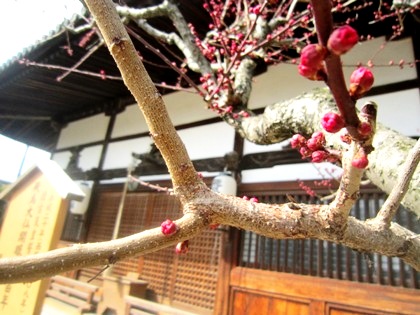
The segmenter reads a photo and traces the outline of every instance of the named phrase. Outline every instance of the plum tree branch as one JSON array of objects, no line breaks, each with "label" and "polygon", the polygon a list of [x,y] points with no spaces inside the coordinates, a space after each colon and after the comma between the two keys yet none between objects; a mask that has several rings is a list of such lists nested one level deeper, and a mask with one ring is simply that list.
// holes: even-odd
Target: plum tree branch
[{"label": "plum tree branch", "polygon": [[412,148],[408,154],[405,163],[401,167],[399,171],[399,175],[396,184],[385,202],[378,213],[376,219],[382,228],[388,228],[399,207],[399,206],[407,191],[409,187],[410,182],[415,171],[419,163],[420,159],[420,140],[417,140],[416,145]]},{"label": "plum tree branch", "polygon": [[390,229],[380,229],[372,222],[363,222],[352,217],[348,218],[347,227],[344,231],[339,223],[328,219],[329,213],[329,205],[313,205],[290,203],[276,205],[250,202],[236,197],[220,195],[209,190],[202,192],[184,206],[185,215],[176,222],[178,229],[177,233],[169,237],[162,234],[160,228],[153,229],[112,241],[84,244],[78,244],[44,253],[28,256],[5,258],[0,259],[0,283],[12,283],[33,281],[59,273],[70,270],[95,266],[113,264],[125,258],[150,253],[175,244],[180,241],[190,239],[197,235],[213,223],[225,224],[277,239],[292,239],[313,238],[330,241],[342,244],[361,252],[375,252],[386,255],[399,257],[416,269],[420,271],[420,238],[412,232],[392,222]]},{"label": "plum tree branch", "polygon": [[85,244],[75,244],[69,247],[57,249],[46,253],[17,257],[5,258],[0,259],[0,283],[7,283],[30,282],[55,275],[66,271],[95,266],[113,264],[125,258],[140,254],[146,254],[170,246],[172,246],[181,241],[186,240],[198,234],[208,227],[208,222],[198,215],[190,213],[185,215],[175,223],[179,226],[179,230],[176,234],[169,236],[164,236],[159,228],[151,229],[129,236],[111,241]]}]

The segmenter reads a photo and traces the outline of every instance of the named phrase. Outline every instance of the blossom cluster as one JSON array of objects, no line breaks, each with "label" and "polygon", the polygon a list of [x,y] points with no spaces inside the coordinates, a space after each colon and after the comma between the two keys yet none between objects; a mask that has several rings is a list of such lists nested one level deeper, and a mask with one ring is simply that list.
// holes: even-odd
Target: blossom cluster
[{"label": "blossom cluster", "polygon": [[[301,75],[311,80],[327,80],[327,74],[325,69],[324,60],[331,54],[337,55],[339,56],[346,53],[358,43],[359,39],[358,33],[351,26],[345,25],[333,31],[328,40],[326,47],[319,44],[310,44],[302,48],[298,70]],[[363,96],[366,92],[370,90],[374,82],[374,77],[371,71],[367,68],[363,67],[359,67],[351,74],[350,81],[349,94],[354,99],[358,99]]]},{"label": "blossom cluster", "polygon": [[311,137],[307,139],[303,136],[299,134],[295,134],[291,140],[291,144],[292,148],[299,149],[302,158],[310,158],[312,162],[316,163],[325,162],[323,161],[333,162],[337,161],[337,156],[326,149],[325,146],[326,143],[325,136],[321,131],[316,131],[318,132],[313,133]]}]

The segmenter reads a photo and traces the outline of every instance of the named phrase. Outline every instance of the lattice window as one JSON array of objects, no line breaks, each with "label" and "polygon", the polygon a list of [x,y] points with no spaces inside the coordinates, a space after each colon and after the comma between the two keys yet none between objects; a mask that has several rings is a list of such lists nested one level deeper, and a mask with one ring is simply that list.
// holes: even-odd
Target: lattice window
[{"label": "lattice window", "polygon": [[[139,272],[142,279],[148,281],[148,298],[159,302],[181,306],[190,305],[203,314],[211,312],[214,308],[218,275],[218,265],[221,254],[221,231],[215,230],[210,230],[191,240],[189,253],[185,255],[176,255],[173,246],[141,257],[126,259],[115,264],[113,272],[118,275],[124,275],[128,272]],[[175,197],[160,193],[127,193],[119,234],[120,237],[139,232],[144,229],[159,226],[166,218],[177,219],[182,215],[180,203]],[[95,198],[93,208],[91,228],[89,229],[87,242],[110,240],[122,192],[99,191]],[[85,280],[92,277],[100,271],[101,267],[82,269],[78,277]],[[102,279],[100,275],[95,281],[98,285]]]},{"label": "lattice window", "polygon": [[[240,252],[240,265],[245,267],[277,271],[355,281],[416,288],[420,288],[420,274],[398,258],[391,258],[375,254],[363,254],[341,245],[319,240],[277,240],[264,237],[248,231],[243,231]],[[362,220],[376,216],[376,211],[385,200],[385,194],[378,191],[363,193],[350,214]],[[415,219],[408,211],[400,210],[394,220],[419,234],[420,227],[414,223]],[[256,195],[261,202],[274,203],[282,203],[287,201],[284,193],[283,195],[265,194]],[[293,196],[299,202],[321,203],[318,199],[294,192]]]}]

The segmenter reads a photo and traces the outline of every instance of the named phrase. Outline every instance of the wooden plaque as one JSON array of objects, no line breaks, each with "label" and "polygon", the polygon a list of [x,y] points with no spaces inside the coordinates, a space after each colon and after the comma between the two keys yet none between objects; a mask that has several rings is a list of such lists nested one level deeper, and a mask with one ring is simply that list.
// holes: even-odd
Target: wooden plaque
[{"label": "wooden plaque", "polygon": [[[83,198],[83,194],[77,186],[62,170],[55,162],[49,161],[40,166],[34,167],[0,195],[0,199],[6,200],[7,208],[3,223],[0,228],[0,257],[20,256],[48,251],[55,248],[59,240],[68,208],[68,199],[78,199]],[[40,314],[45,293],[48,283],[48,278],[37,282],[0,285],[0,314]]]}]

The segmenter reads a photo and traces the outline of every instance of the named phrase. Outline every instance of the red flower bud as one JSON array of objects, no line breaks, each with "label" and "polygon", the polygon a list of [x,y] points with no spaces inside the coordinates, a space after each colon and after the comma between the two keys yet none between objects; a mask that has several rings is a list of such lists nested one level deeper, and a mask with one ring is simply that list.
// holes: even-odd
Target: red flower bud
[{"label": "red flower bud", "polygon": [[327,152],[323,150],[319,150],[312,152],[311,158],[313,163],[319,163],[325,161],[329,155],[328,152]]},{"label": "red flower bud", "polygon": [[345,53],[351,49],[359,40],[357,32],[358,31],[347,25],[339,28],[333,31],[330,36],[328,40],[327,46],[330,51],[336,55],[340,55]]},{"label": "red flower bud", "polygon": [[368,69],[364,67],[358,67],[352,74],[350,78],[350,85],[349,92],[352,97],[358,98],[365,93],[370,90],[373,85],[374,81],[374,77],[371,71]]},{"label": "red flower bud", "polygon": [[323,65],[323,61],[325,58],[327,53],[327,49],[323,46],[316,44],[311,44],[304,47],[301,52],[300,63],[305,66],[312,68],[320,69]]},{"label": "red flower bud", "polygon": [[320,149],[322,149],[325,144],[325,137],[323,133],[319,131],[314,133],[313,134],[310,139],[309,138],[306,144],[309,149],[313,151]]},{"label": "red flower bud", "polygon": [[255,197],[251,197],[249,201],[257,203],[259,202],[258,198]]},{"label": "red flower bud", "polygon": [[351,163],[353,167],[357,168],[362,169],[366,168],[369,162],[367,157],[366,154],[362,153],[358,153],[354,159],[353,159]]},{"label": "red flower bud", "polygon": [[164,235],[169,236],[177,232],[177,227],[175,223],[169,219],[165,220],[167,221],[162,222],[161,226],[161,230]]},{"label": "red flower bud", "polygon": [[311,150],[310,150],[306,147],[301,147],[299,151],[302,157],[303,158],[307,158],[311,156],[312,152]]},{"label": "red flower bud", "polygon": [[358,131],[360,135],[365,136],[366,136],[370,135],[372,131],[372,127],[370,123],[366,122],[361,122],[358,127]]},{"label": "red flower bud", "polygon": [[189,242],[187,239],[186,241],[184,241],[177,243],[175,250],[176,254],[184,254],[188,252]]},{"label": "red flower bud", "polygon": [[301,64],[299,64],[298,69],[299,74],[311,80],[318,81],[322,81],[326,77],[326,73],[323,67],[321,68],[311,67]]},{"label": "red flower bud", "polygon": [[291,139],[291,147],[294,148],[299,148],[305,145],[306,141],[306,140],[303,136],[299,134],[295,134]]},{"label": "red flower bud", "polygon": [[321,120],[321,124],[324,129],[328,132],[332,133],[336,133],[344,127],[345,123],[342,117],[339,115],[335,113],[330,112],[325,114]]}]

